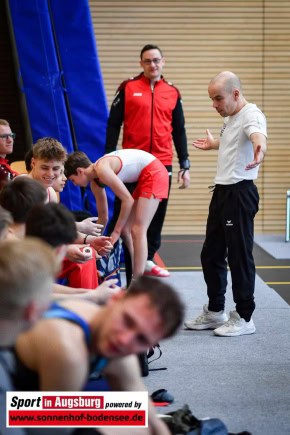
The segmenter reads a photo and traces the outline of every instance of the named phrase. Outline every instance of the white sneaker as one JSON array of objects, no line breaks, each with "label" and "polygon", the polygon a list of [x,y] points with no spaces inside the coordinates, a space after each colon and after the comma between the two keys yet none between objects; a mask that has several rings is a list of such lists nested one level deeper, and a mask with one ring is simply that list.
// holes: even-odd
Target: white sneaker
[{"label": "white sneaker", "polygon": [[219,327],[213,331],[215,335],[222,336],[238,336],[242,335],[253,334],[256,330],[254,323],[252,319],[248,322],[247,322],[242,318],[239,315],[236,311],[231,311],[229,320],[223,325]]},{"label": "white sneaker", "polygon": [[184,324],[186,328],[190,329],[195,330],[214,329],[224,324],[228,319],[228,317],[224,310],[217,312],[210,311],[208,310],[208,306],[206,303],[203,307],[203,313],[195,319],[193,320],[185,321]]},{"label": "white sneaker", "polygon": [[162,268],[158,266],[152,261],[147,259],[145,267],[144,275],[149,276],[157,277],[162,278],[162,277],[166,278],[170,276],[170,274],[168,270],[164,268]]}]

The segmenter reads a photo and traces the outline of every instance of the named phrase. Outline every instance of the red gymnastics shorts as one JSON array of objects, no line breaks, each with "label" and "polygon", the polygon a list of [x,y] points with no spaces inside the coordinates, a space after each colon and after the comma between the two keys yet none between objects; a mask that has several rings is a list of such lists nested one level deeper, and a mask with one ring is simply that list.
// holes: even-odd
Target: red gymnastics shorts
[{"label": "red gymnastics shorts", "polygon": [[147,198],[149,199],[153,197],[160,199],[164,199],[168,198],[169,190],[169,177],[168,172],[163,164],[156,158],[141,171],[138,181],[137,185],[132,195],[135,200],[141,197]]}]

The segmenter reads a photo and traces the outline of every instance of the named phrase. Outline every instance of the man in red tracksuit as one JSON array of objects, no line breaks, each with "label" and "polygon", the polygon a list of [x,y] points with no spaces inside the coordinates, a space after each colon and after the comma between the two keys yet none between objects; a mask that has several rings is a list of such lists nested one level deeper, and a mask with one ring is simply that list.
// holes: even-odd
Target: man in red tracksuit
[{"label": "man in red tracksuit", "polygon": [[[123,82],[119,87],[111,107],[107,126],[106,145],[106,154],[116,149],[122,124],[123,124],[123,135],[122,148],[136,148],[149,152],[159,159],[167,169],[169,177],[169,190],[171,183],[173,152],[173,142],[176,150],[180,166],[180,170],[178,174],[178,181],[181,185],[180,189],[189,187],[190,177],[189,173],[190,163],[188,157],[186,131],[181,96],[177,88],[165,80],[161,74],[165,62],[160,48],[155,45],[145,45],[141,51],[140,58],[140,65],[143,69],[142,73],[136,77]],[[153,258],[161,244],[161,233],[165,217],[168,200],[162,200],[150,225],[147,233],[148,243],[148,259],[145,270],[145,274],[161,277],[169,277],[169,271],[160,268],[153,263]],[[108,232],[112,228],[119,212],[119,201],[115,200],[114,215],[108,228]],[[131,277],[130,262],[126,261],[127,284]],[[132,192],[133,186],[127,185],[128,189]]]},{"label": "man in red tracksuit", "polygon": [[13,153],[13,148],[15,136],[15,133],[12,133],[9,123],[5,119],[0,119],[0,190],[4,186],[17,175],[19,174],[12,170],[6,159],[6,155]]}]

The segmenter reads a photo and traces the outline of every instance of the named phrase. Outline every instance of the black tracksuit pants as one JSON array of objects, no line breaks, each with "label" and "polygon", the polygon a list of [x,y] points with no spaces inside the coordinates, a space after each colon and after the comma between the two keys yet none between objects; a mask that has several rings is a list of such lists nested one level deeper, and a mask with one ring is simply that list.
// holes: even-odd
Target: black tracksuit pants
[{"label": "black tracksuit pants", "polygon": [[236,184],[230,185],[216,185],[213,194],[209,209],[206,232],[206,237],[201,254],[201,259],[204,276],[207,286],[207,293],[209,299],[208,310],[217,312],[225,308],[225,296],[227,284],[227,263],[231,271],[233,297],[238,314],[248,322],[255,308],[254,296],[255,278],[255,266],[253,256],[254,218],[259,208],[259,196],[257,188],[252,180],[244,180]]}]

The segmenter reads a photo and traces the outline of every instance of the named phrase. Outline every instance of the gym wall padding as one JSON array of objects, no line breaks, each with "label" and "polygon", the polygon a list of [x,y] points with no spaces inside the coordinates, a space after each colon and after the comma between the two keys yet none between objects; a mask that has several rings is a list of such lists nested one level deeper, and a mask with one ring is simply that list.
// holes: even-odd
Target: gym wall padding
[{"label": "gym wall padding", "polygon": [[[87,0],[25,0],[10,0],[9,4],[20,66],[21,86],[26,98],[29,118],[34,142],[41,137],[50,136],[59,140],[69,152],[78,149],[87,153],[92,162],[104,154],[105,134],[108,112],[100,65],[98,59],[89,6]],[[69,182],[60,198],[71,210],[81,210],[84,206],[84,200],[80,189]],[[96,213],[94,198],[89,194],[88,208],[92,215]]]}]

